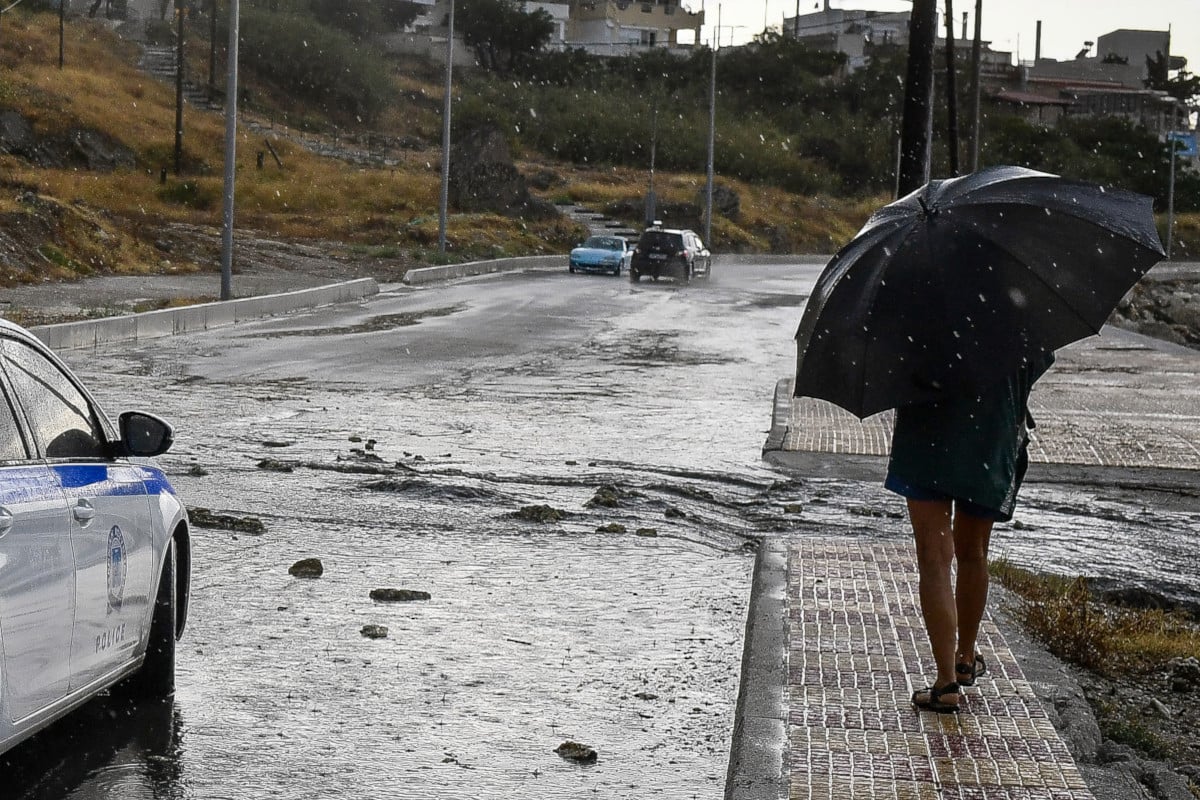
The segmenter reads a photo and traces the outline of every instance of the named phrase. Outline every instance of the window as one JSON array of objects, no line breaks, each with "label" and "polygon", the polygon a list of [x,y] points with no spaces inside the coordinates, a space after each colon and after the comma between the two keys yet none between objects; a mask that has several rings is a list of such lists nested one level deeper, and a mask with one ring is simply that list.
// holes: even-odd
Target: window
[{"label": "window", "polygon": [[14,413],[5,393],[0,388],[0,462],[27,460],[28,456]]},{"label": "window", "polygon": [[104,438],[94,413],[82,393],[59,368],[29,346],[6,339],[2,344],[2,351],[6,361],[5,368],[15,391],[18,402],[25,412],[36,443],[46,458],[101,458],[105,456]]}]

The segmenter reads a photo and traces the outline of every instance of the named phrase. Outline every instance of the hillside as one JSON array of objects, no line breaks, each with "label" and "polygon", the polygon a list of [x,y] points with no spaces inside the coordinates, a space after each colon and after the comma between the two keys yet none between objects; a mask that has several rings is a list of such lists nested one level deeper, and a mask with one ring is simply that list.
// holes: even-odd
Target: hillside
[{"label": "hillside", "polygon": [[[64,69],[59,70],[57,16],[17,8],[4,15],[0,47],[0,271],[0,285],[74,278],[90,274],[218,270],[225,119],[219,110],[185,106],[182,174],[173,174],[174,86],[138,68],[139,44],[123,39],[103,20],[68,19]],[[397,278],[410,265],[508,255],[564,253],[584,232],[565,218],[537,219],[450,209],[447,256],[437,254],[440,165],[441,70],[425,61],[374,57],[367,48],[352,55],[383,89],[373,89],[370,102],[349,98],[363,113],[348,112],[344,97],[314,101],[261,70],[264,45],[243,57],[235,216],[238,236],[318,244],[353,271]],[[712,249],[718,252],[830,253],[850,238],[873,209],[887,201],[888,160],[863,143],[879,133],[861,122],[847,122],[842,142],[825,130],[847,112],[819,106],[862,93],[860,86],[841,87],[826,98],[827,81],[809,76],[796,85],[805,103],[780,95],[775,114],[762,99],[723,89]],[[623,63],[570,79],[519,80],[470,71],[456,79],[455,141],[473,125],[494,124],[509,137],[517,167],[535,197],[551,203],[578,202],[639,227],[649,178],[647,148],[652,124],[642,101],[634,105],[639,78],[621,74]],[[695,64],[682,67],[662,91],[656,181],[660,215],[676,224],[700,227],[703,202],[703,157],[696,157]],[[207,75],[207,26],[198,19],[188,37],[188,76],[197,84]],[[1176,253],[1200,252],[1200,216],[1181,216]]]},{"label": "hillside", "polygon": [[[0,285],[111,273],[218,269],[223,182],[224,118],[222,112],[185,106],[182,175],[173,174],[174,87],[137,69],[139,46],[121,39],[103,22],[78,18],[67,21],[64,70],[57,69],[57,19],[51,14],[6,13],[0,44],[0,131],[6,150],[0,162]],[[398,101],[369,126],[345,127],[326,114],[282,101],[250,74],[242,86],[254,100],[246,105],[239,131],[235,218],[239,235],[327,243],[334,254],[372,259],[393,276],[408,266],[437,260],[440,146],[436,98],[441,90],[398,63],[392,65]],[[716,218],[714,237],[724,249],[826,252],[851,234],[870,211],[870,204],[794,196],[778,189],[722,180],[741,199],[738,219]],[[487,214],[465,214],[452,211],[448,225],[448,249],[453,259],[565,252],[583,233],[566,219],[526,220]],[[646,173],[626,168],[588,168],[519,153],[517,165],[541,198],[636,210],[629,222],[637,222]],[[659,172],[655,180],[660,202],[694,215],[704,174]],[[255,158],[269,141],[283,166],[268,155],[259,169]]]}]

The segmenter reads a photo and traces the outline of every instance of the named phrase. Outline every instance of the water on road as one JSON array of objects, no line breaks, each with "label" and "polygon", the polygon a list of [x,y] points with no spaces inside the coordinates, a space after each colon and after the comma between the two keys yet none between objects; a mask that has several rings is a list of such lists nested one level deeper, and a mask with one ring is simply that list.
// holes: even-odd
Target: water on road
[{"label": "water on road", "polygon": [[[719,798],[723,793],[755,539],[775,533],[907,537],[901,504],[872,483],[787,477],[761,463],[775,383],[794,366],[792,333],[818,267],[746,266],[717,269],[711,282],[685,287],[556,273],[499,276],[416,291],[396,288],[364,303],[118,350],[71,354],[70,359],[112,412],[142,406],[174,422],[178,442],[161,461],[190,507],[263,522],[263,532],[195,527],[191,622],[181,645],[176,703],[167,708],[133,709],[117,700],[100,703],[36,740],[17,798],[126,798]],[[1019,564],[1089,573],[1137,568],[1144,526],[1167,526],[1169,542],[1183,542],[1188,519],[1045,487],[1031,487],[1021,524],[998,529],[995,547]],[[376,587],[428,591],[430,600],[383,604],[368,597]],[[596,763],[579,765],[554,753],[568,739],[596,748]],[[288,566],[307,556],[323,560],[324,576],[306,580],[289,576]],[[1065,544],[1084,532],[1125,555]],[[386,626],[387,638],[365,638],[365,625]]]}]

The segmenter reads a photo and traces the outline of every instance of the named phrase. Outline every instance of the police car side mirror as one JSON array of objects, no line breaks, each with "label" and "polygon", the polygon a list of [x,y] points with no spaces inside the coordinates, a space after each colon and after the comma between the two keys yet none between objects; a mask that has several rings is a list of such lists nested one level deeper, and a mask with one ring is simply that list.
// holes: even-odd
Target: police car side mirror
[{"label": "police car side mirror", "polygon": [[138,411],[130,411],[120,414],[119,425],[122,449],[126,455],[140,457],[151,457],[160,455],[168,450],[173,442],[173,429],[168,423],[153,415]]}]

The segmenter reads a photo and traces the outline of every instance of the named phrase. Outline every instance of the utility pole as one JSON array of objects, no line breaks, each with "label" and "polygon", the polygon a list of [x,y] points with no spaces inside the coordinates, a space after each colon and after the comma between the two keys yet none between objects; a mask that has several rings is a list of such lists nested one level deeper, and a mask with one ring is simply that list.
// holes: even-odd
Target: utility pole
[{"label": "utility pole", "polygon": [[[717,63],[717,47],[714,42],[712,53],[710,92],[710,120],[706,177],[706,194],[705,233],[704,240],[710,249],[712,245],[711,237],[712,221],[712,204],[714,173],[715,136],[716,73]],[[719,3],[717,32],[719,37],[721,14],[721,6]]]},{"label": "utility pole", "polygon": [[959,148],[957,110],[958,102],[956,86],[955,61],[955,44],[953,28],[954,21],[952,7],[952,0],[945,0],[945,10],[946,66],[947,72],[946,89],[948,113],[948,142],[950,175],[959,176]]},{"label": "utility pole", "polygon": [[794,21],[794,38],[799,41],[800,35],[800,0],[796,0],[795,16]]},{"label": "utility pole", "polygon": [[975,7],[974,30],[971,59],[971,82],[970,86],[971,100],[971,120],[969,136],[969,150],[970,168],[973,173],[979,169],[981,106],[981,24],[983,0],[976,0]]},{"label": "utility pole", "polygon": [[225,154],[222,250],[221,300],[229,300],[232,296],[233,225],[234,217],[237,112],[238,96],[238,66],[239,0],[230,0],[229,17],[229,41],[227,54],[228,64],[225,106]]},{"label": "utility pole", "polygon": [[61,71],[64,67],[65,14],[65,7],[67,0],[59,0],[59,50],[58,67]]},{"label": "utility pole", "polygon": [[1170,149],[1170,166],[1169,175],[1168,198],[1167,238],[1165,251],[1166,259],[1171,260],[1174,223],[1174,202],[1177,141],[1175,137],[1177,122],[1177,107],[1172,109],[1170,123],[1170,128],[1167,133],[1167,142]]},{"label": "utility pole", "polygon": [[936,0],[914,0],[910,24],[910,41],[901,132],[900,178],[898,188],[900,196],[910,194],[927,181],[930,149],[929,124],[932,110],[933,58],[936,24]]},{"label": "utility pole", "polygon": [[439,210],[439,254],[445,254],[446,250],[450,154],[452,95],[452,73],[455,0],[450,0],[450,9],[448,21],[449,26],[446,49],[445,89],[444,95],[442,141],[441,187]]},{"label": "utility pole", "polygon": [[185,34],[185,8],[183,3],[176,3],[177,33],[175,104],[174,174],[181,175],[183,128],[183,93],[185,46],[184,38]]}]

